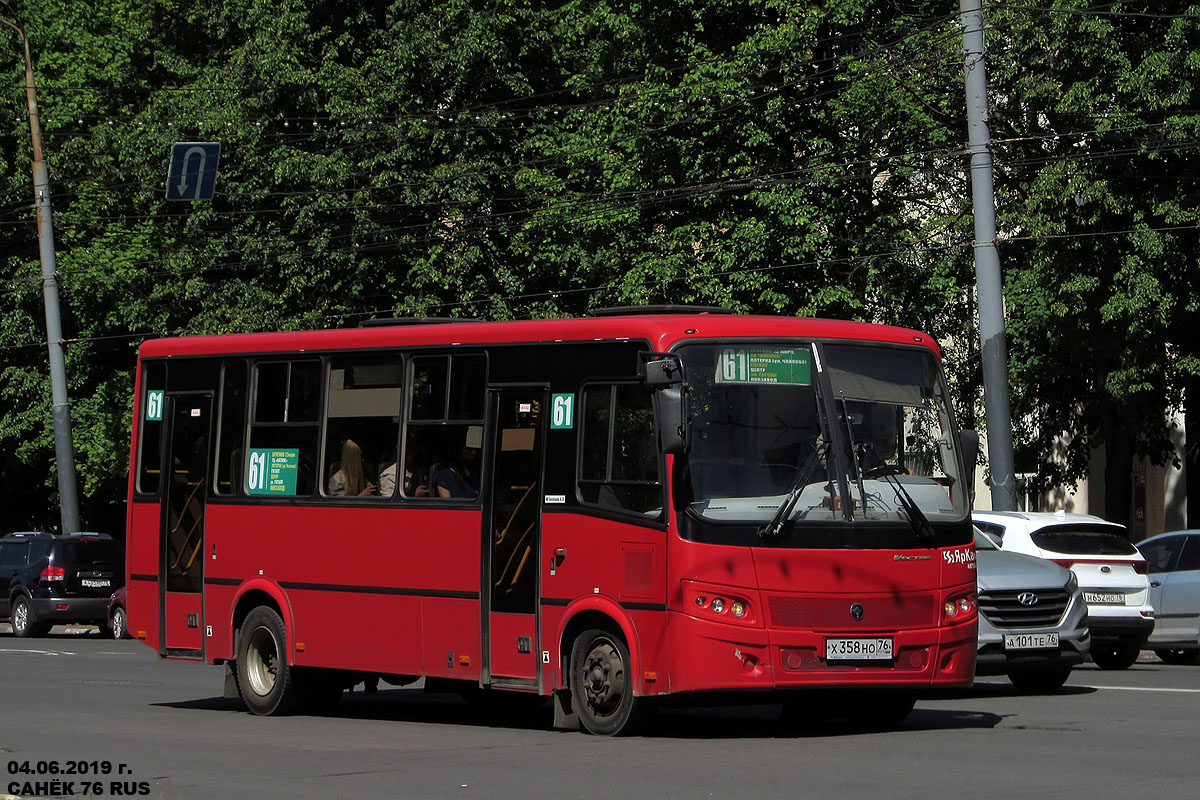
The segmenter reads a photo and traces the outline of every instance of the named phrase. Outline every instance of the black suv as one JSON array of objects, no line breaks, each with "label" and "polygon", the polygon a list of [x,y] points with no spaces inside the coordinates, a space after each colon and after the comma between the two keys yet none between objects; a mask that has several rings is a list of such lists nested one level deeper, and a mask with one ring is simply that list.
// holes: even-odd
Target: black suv
[{"label": "black suv", "polygon": [[53,624],[79,622],[106,626],[108,601],[113,591],[125,583],[125,561],[123,546],[107,534],[85,533],[66,535],[31,532],[10,533],[0,539],[0,620],[9,619],[16,637],[45,636]]}]

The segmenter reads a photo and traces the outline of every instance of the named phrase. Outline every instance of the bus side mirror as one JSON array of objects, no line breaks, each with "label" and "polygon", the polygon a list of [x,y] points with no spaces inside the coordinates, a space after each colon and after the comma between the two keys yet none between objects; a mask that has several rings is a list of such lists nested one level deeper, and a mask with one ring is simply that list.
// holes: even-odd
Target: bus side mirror
[{"label": "bus side mirror", "polygon": [[639,379],[646,385],[655,389],[682,384],[683,380],[682,365],[677,355],[666,353],[658,353],[645,351],[639,354],[641,358],[639,362]]},{"label": "bus side mirror", "polygon": [[676,354],[645,351],[639,354],[638,372],[640,381],[646,386],[654,390],[654,408],[656,423],[658,427],[661,450],[665,453],[685,453],[688,446],[690,408],[687,384],[683,380],[682,364]]},{"label": "bus side mirror", "polygon": [[656,423],[658,427],[660,444],[663,453],[683,453],[687,451],[690,427],[688,423],[690,406],[688,390],[686,384],[678,384],[655,391],[654,404]]},{"label": "bus side mirror", "polygon": [[979,433],[973,429],[961,429],[958,437],[965,470],[964,480],[969,500],[973,502],[973,498],[975,478],[975,472],[979,451]]}]

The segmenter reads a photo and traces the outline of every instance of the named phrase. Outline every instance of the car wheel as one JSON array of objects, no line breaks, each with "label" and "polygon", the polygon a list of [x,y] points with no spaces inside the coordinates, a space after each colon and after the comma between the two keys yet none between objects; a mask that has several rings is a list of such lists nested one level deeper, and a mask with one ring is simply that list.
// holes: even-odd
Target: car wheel
[{"label": "car wheel", "polygon": [[52,626],[35,622],[32,609],[27,598],[19,594],[13,601],[11,611],[11,624],[14,635],[19,638],[28,638],[45,636]]},{"label": "car wheel", "polygon": [[1070,668],[1039,671],[1021,671],[1008,673],[1008,678],[1017,689],[1028,694],[1050,694],[1055,692],[1063,686],[1070,674]]},{"label": "car wheel", "polygon": [[119,607],[113,610],[111,625],[112,635],[114,639],[122,639],[129,638],[125,610]]},{"label": "car wheel", "polygon": [[573,644],[570,665],[570,689],[574,708],[584,729],[594,735],[620,735],[634,732],[642,720],[645,707],[634,695],[628,648],[623,638],[604,629],[591,629],[582,633]]},{"label": "car wheel", "polygon": [[273,608],[259,606],[250,611],[242,624],[238,641],[237,680],[239,694],[249,710],[258,715],[278,715],[290,713],[301,698],[301,691],[295,680],[294,670],[287,664],[286,631],[282,618]]},{"label": "car wheel", "polygon": [[1165,663],[1175,665],[1188,665],[1200,662],[1200,650],[1168,649],[1157,649],[1153,651],[1157,657]]},{"label": "car wheel", "polygon": [[1093,644],[1091,651],[1092,660],[1101,670],[1120,670],[1127,669],[1135,663],[1140,653],[1140,646],[1129,642],[1114,642],[1116,643]]}]

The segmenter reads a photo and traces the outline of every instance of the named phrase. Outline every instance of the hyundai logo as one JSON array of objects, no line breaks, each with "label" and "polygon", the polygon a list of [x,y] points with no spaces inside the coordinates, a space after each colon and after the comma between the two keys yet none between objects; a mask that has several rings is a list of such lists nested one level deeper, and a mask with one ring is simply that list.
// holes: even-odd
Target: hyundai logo
[{"label": "hyundai logo", "polygon": [[857,621],[863,620],[864,615],[864,608],[860,604],[856,603],[850,607],[850,615]]},{"label": "hyundai logo", "polygon": [[1018,600],[1022,605],[1031,606],[1038,604],[1038,596],[1032,592],[1022,592],[1017,595]]}]

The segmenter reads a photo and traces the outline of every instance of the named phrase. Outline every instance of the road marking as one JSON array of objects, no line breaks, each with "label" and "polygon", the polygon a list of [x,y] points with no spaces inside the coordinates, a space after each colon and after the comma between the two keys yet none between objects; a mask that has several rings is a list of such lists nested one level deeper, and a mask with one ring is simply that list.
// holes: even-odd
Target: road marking
[{"label": "road marking", "polygon": [[1178,688],[1131,687],[1119,686],[1090,685],[1082,688],[1087,688],[1126,691],[1154,692],[1175,693],[1200,693],[1200,689]]},{"label": "road marking", "polygon": [[68,651],[55,651],[32,649],[0,648],[0,652],[15,653],[24,653],[48,655],[76,655],[76,653]]}]

